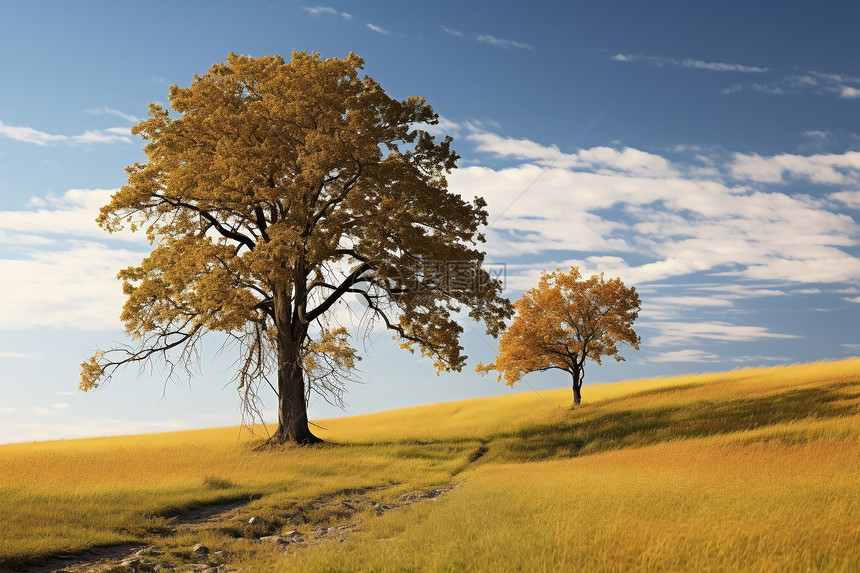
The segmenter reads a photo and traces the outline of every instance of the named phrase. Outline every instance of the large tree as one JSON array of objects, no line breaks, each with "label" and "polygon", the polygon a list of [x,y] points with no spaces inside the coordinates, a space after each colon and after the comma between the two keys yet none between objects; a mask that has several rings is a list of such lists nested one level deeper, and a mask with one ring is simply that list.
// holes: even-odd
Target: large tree
[{"label": "large tree", "polygon": [[603,273],[583,279],[577,266],[566,273],[559,269],[551,273],[543,272],[537,287],[531,289],[513,304],[517,313],[510,327],[501,337],[496,361],[486,365],[479,363],[476,370],[482,374],[497,369],[500,382],[503,378],[511,387],[527,373],[557,369],[565,371],[571,374],[574,404],[580,404],[585,363],[588,358],[600,364],[603,356],[613,356],[618,362],[624,360],[618,349],[618,343],[627,343],[638,351],[640,339],[632,327],[640,309],[640,299],[634,287],[627,287],[617,278],[606,280]]},{"label": "large tree", "polygon": [[358,358],[341,321],[346,295],[361,299],[369,320],[392,332],[404,348],[435,358],[436,369],[460,371],[466,360],[458,341],[462,328],[454,318],[465,307],[473,320],[485,323],[488,334],[498,336],[511,312],[510,302],[500,296],[501,285],[482,268],[484,253],[475,246],[485,239],[479,228],[486,223],[485,201],[477,197],[470,203],[447,189],[446,177],[458,159],[447,136],[439,142],[423,127],[438,123],[438,116],[422,98],[391,99],[373,79],[359,74],[364,60],[351,53],[345,59],[328,59],[298,51],[288,63],[280,56],[253,58],[233,54],[185,87],[171,86],[169,98],[173,112],[151,103],[148,117],[132,130],[144,138],[147,161],[127,167],[128,181],[102,209],[97,222],[111,233],[125,226],[145,231],[154,250],[138,265],[119,272],[127,298],[120,318],[137,346],[100,351],[82,365],[81,389],[88,390],[108,381],[119,366],[162,358],[171,369],[194,361],[201,336],[222,331],[239,345],[237,383],[247,404],[253,403],[260,386],[268,383],[278,395],[279,422],[270,442],[314,443],[320,440],[309,430],[306,405],[310,390],[339,397],[344,379]]}]

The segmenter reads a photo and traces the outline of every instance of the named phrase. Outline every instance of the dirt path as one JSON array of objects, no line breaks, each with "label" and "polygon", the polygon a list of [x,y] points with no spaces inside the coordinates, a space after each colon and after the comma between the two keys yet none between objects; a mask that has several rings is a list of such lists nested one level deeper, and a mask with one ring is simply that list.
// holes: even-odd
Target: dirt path
[{"label": "dirt path", "polygon": [[[197,543],[191,546],[177,547],[171,544],[171,537],[178,533],[196,535],[215,532],[230,539],[246,541],[250,552],[261,543],[270,543],[280,548],[292,550],[335,539],[342,541],[353,531],[358,529],[366,515],[380,515],[403,506],[434,499],[460,485],[455,485],[410,492],[384,503],[375,501],[368,495],[388,488],[369,488],[361,490],[347,490],[296,503],[267,515],[265,519],[256,516],[248,506],[254,499],[240,500],[200,507],[173,518],[169,523],[169,532],[154,538],[151,545],[121,545],[105,547],[94,547],[75,555],[60,555],[51,558],[43,564],[15,569],[14,573],[85,573],[174,572],[227,573],[234,570],[222,559],[223,553]],[[0,573],[13,573],[1,568]]]}]

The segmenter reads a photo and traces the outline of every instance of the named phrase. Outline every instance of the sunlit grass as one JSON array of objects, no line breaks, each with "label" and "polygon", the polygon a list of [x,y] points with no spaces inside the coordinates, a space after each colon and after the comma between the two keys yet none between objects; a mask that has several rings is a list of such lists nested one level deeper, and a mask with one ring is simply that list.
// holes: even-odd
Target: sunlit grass
[{"label": "sunlit grass", "polygon": [[405,492],[464,482],[441,498],[385,513],[362,515],[360,528],[341,544],[323,543],[285,553],[210,533],[209,544],[221,544],[245,569],[370,570],[738,570],[857,570],[860,551],[860,359],[848,361],[629,382],[583,388],[583,405],[572,410],[570,389],[437,404],[370,415],[319,421],[325,447],[260,449],[260,441],[230,428],[152,435],[0,446],[0,569],[48,555],[75,551],[95,545],[158,540],[172,517],[196,506],[238,499],[257,499],[249,507],[262,517],[322,495],[349,490],[386,487],[373,496],[393,498]]},{"label": "sunlit grass", "polygon": [[320,546],[298,552],[280,563],[280,571],[306,570],[349,571],[441,570],[462,571],[729,571],[856,571],[860,554],[860,486],[857,482],[860,454],[857,439],[789,446],[773,443],[750,446],[708,440],[704,442],[674,442],[583,457],[517,464],[485,465],[468,475],[466,484],[436,503],[412,506],[371,523],[359,535],[336,548]]},{"label": "sunlit grass", "polygon": [[393,492],[411,489],[415,483],[428,487],[446,480],[466,462],[471,445],[467,442],[423,448],[408,444],[385,444],[378,446],[331,445],[321,448],[258,449],[258,441],[236,441],[236,428],[154,435],[13,445],[0,447],[0,566],[27,561],[29,557],[70,552],[97,545],[139,541],[164,529],[166,518],[200,505],[263,496],[275,503],[284,499],[299,500],[348,489],[390,486]]}]

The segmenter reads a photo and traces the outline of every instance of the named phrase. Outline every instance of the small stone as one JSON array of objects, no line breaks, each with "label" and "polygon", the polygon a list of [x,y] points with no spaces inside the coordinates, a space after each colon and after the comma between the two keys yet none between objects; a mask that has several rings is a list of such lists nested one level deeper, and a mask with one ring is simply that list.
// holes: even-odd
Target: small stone
[{"label": "small stone", "polygon": [[260,517],[254,516],[249,519],[248,523],[252,525],[258,525],[265,526],[268,522]]},{"label": "small stone", "polygon": [[296,530],[290,530],[283,535],[286,537],[295,537],[302,536],[300,532]]},{"label": "small stone", "polygon": [[290,541],[281,536],[275,535],[262,537],[261,536],[260,541],[266,543],[275,543],[279,545],[289,545]]},{"label": "small stone", "polygon": [[209,548],[201,544],[196,544],[196,545],[192,547],[191,552],[200,555],[208,555],[210,552]]},{"label": "small stone", "polygon": [[133,559],[128,559],[121,562],[120,565],[124,567],[134,568],[138,567],[141,563],[141,560],[137,558],[131,558]]}]

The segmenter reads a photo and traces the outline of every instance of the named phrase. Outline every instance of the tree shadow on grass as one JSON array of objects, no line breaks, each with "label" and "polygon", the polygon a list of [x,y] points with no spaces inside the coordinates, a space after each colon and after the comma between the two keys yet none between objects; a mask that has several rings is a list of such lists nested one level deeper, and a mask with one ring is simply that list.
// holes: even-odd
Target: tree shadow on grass
[{"label": "tree shadow on grass", "polygon": [[[625,398],[626,407],[611,402],[589,405],[572,410],[564,422],[540,424],[493,436],[488,459],[518,461],[575,456],[628,447],[639,447],[662,442],[710,436],[755,429],[798,420],[835,418],[858,413],[857,401],[860,396],[860,382],[841,382],[836,384],[791,390],[769,395],[722,400],[692,400],[683,403],[683,392],[676,388],[671,391],[654,392],[650,391],[635,396],[631,406],[629,397]],[[653,403],[661,397],[667,398],[663,403]]]}]

